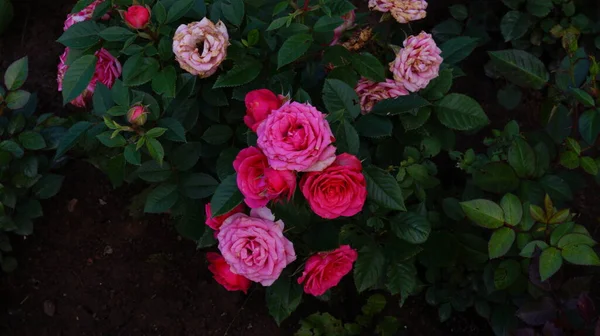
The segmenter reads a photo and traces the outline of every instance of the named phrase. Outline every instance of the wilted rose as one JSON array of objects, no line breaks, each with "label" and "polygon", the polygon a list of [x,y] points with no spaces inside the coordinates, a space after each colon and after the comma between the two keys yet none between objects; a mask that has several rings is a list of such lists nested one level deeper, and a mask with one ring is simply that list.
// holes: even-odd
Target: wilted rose
[{"label": "wilted rose", "polygon": [[403,42],[404,48],[400,49],[394,61],[390,63],[390,70],[393,74],[395,81],[401,83],[409,92],[415,92],[426,87],[432,79],[436,78],[439,74],[439,69],[442,62],[441,51],[437,46],[431,35],[422,31],[418,36],[410,36]]},{"label": "wilted rose", "polygon": [[381,101],[387,99],[395,98],[400,96],[404,96],[409,94],[402,84],[393,80],[387,78],[385,82],[375,82],[365,78],[361,78],[356,86],[355,90],[360,99],[361,113],[365,114],[369,113],[376,104]]}]

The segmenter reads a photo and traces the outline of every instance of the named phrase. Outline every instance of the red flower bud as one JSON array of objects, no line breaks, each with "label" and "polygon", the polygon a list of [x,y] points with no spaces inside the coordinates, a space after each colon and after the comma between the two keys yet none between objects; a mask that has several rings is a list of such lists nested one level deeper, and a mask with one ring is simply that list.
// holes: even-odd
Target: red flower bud
[{"label": "red flower bud", "polygon": [[132,125],[136,125],[141,126],[145,124],[147,119],[147,112],[144,106],[140,105],[135,105],[128,111],[127,115],[127,119]]},{"label": "red flower bud", "polygon": [[143,29],[148,25],[150,17],[150,11],[147,7],[139,5],[134,5],[129,7],[126,11],[122,13],[124,19],[127,25],[134,29]]}]

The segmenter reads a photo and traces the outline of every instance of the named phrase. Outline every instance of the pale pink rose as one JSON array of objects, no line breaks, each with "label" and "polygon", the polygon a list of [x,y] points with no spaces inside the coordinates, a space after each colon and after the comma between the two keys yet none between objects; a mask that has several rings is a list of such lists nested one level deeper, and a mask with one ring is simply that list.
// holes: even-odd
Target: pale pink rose
[{"label": "pale pink rose", "polygon": [[173,51],[178,62],[181,68],[194,75],[204,78],[208,77],[215,73],[222,61],[226,58],[227,52],[227,47],[230,45],[228,32],[224,23],[219,21],[216,25],[206,17],[198,22],[193,22],[187,25],[183,24],[178,27],[173,38]]},{"label": "pale pink rose", "polygon": [[300,183],[300,188],[310,207],[318,216],[328,219],[333,219],[341,216],[348,217],[354,216],[361,211],[365,203],[367,194],[365,177],[362,172],[362,165],[359,159],[352,155],[344,153],[337,156],[336,160],[328,167],[324,170],[320,172],[312,172],[304,175]]},{"label": "pale pink rose", "polygon": [[209,263],[208,269],[213,273],[213,278],[220,284],[229,291],[242,291],[246,294],[251,284],[250,280],[237,274],[233,273],[223,257],[217,253],[209,252],[205,255]]},{"label": "pale pink rose", "polygon": [[303,104],[296,102],[287,102],[278,109],[271,112],[257,130],[258,139],[257,144],[265,154],[271,167],[277,170],[304,171],[321,171],[331,164],[335,159],[336,148],[332,145],[335,140],[324,114],[320,112],[314,107],[307,103]]},{"label": "pale pink rose", "polygon": [[218,242],[218,247],[226,261],[230,266],[233,273],[240,275],[252,281],[260,283],[264,286],[269,286],[277,280],[284,268],[295,260],[296,256],[293,245],[283,234],[284,223],[280,220],[276,221],[271,211],[266,208],[251,209],[250,216],[240,213],[235,214],[225,220],[217,236]]},{"label": "pale pink rose", "polygon": [[440,56],[441,51],[437,46],[431,35],[422,31],[418,36],[410,36],[403,42],[404,48],[400,49],[394,61],[390,63],[390,70],[393,74],[394,80],[402,84],[409,92],[415,92],[426,87],[432,79],[436,78],[439,74],[439,68],[444,59]]},{"label": "pale pink rose", "polygon": [[344,21],[339,27],[335,28],[334,33],[334,37],[330,44],[330,46],[337,44],[343,33],[347,30],[352,29],[355,25],[354,23],[356,18],[355,11],[356,10],[351,10],[351,11],[342,16],[342,18]]},{"label": "pale pink rose", "polygon": [[[109,88],[111,88],[117,78],[121,75],[122,70],[121,63],[105,49],[101,48],[95,54],[97,61],[95,72],[90,82],[82,93],[82,94],[69,103],[79,107],[85,107],[91,101],[97,82],[101,82]],[[68,56],[69,48],[65,48],[64,52],[60,57],[60,61],[58,67],[57,81],[58,83],[58,91],[62,91],[62,85],[65,74],[68,68],[66,61]]]},{"label": "pale pink rose", "polygon": [[369,0],[369,8],[372,10],[376,10],[382,12],[391,12],[391,15],[400,23],[405,23],[422,19],[426,17],[426,11],[428,4],[425,0]]},{"label": "pale pink rose", "polygon": [[238,188],[244,196],[245,203],[251,208],[260,208],[266,206],[270,200],[290,199],[294,192],[296,187],[296,176],[294,172],[283,170],[275,170],[269,167],[267,158],[257,147],[249,147],[240,151],[233,163],[234,168],[237,173],[237,182]]},{"label": "pale pink rose", "polygon": [[360,99],[361,113],[365,114],[369,113],[372,109],[374,105],[383,100],[408,95],[409,93],[401,83],[388,79],[384,82],[375,82],[365,78],[361,78],[357,84],[355,90]]},{"label": "pale pink rose", "polygon": [[246,211],[246,207],[242,204],[240,204],[233,209],[227,213],[222,215],[213,217],[212,214],[210,203],[205,204],[205,213],[206,217],[205,224],[214,230],[218,231],[225,220],[231,216],[236,213],[242,213]]},{"label": "pale pink rose", "polygon": [[[92,19],[93,14],[95,9],[97,5],[98,5],[106,0],[95,0],[89,5],[80,11],[76,13],[71,13],[67,15],[67,18],[64,24],[63,30],[65,31],[74,24]],[[101,17],[102,20],[106,20],[110,19],[110,15],[107,13]]]},{"label": "pale pink rose", "polygon": [[299,285],[304,283],[304,291],[308,294],[316,296],[321,296],[329,289],[338,285],[341,279],[352,270],[353,263],[357,260],[358,253],[348,245],[342,245],[336,250],[325,252],[320,252],[310,257],[307,261],[302,275],[298,280]]}]

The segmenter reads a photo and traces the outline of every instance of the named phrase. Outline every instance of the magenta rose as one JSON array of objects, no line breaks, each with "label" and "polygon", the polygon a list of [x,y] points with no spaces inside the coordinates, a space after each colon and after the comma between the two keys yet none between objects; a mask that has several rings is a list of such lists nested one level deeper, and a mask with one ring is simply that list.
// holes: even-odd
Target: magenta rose
[{"label": "magenta rose", "polygon": [[388,79],[384,82],[374,82],[365,78],[361,78],[357,84],[355,90],[360,99],[361,113],[366,114],[370,112],[375,104],[383,100],[394,98],[401,96],[408,95],[409,93],[401,83]]},{"label": "magenta rose", "polygon": [[[94,75],[84,91],[70,103],[79,107],[85,107],[91,101],[97,82],[101,82],[109,88],[111,88],[117,78],[121,75],[122,70],[121,63],[105,49],[102,48],[94,54],[97,58],[97,62]],[[64,52],[60,57],[60,62],[58,66],[58,73],[57,77],[58,87],[58,91],[62,91],[62,85],[64,77],[68,68],[66,62],[70,48],[66,48]]]},{"label": "magenta rose", "polygon": [[318,215],[323,218],[332,219],[342,216],[349,217],[354,215],[361,211],[365,202],[367,194],[366,185],[366,181],[362,172],[362,165],[359,159],[352,155],[344,153],[337,156],[336,160],[331,165],[321,172],[317,172],[305,174],[300,183],[300,187],[304,196],[308,201],[311,209]]},{"label": "magenta rose", "polygon": [[272,111],[278,109],[286,99],[284,96],[278,95],[267,89],[259,89],[248,92],[245,97],[246,114],[244,117],[244,122],[251,130],[256,132],[258,127]]},{"label": "magenta rose", "polygon": [[275,170],[269,167],[267,158],[257,147],[249,147],[240,151],[233,163],[234,168],[237,173],[237,184],[239,189],[245,198],[244,201],[250,208],[258,208],[263,207],[271,200],[279,200],[285,198],[290,199],[296,189],[296,176],[294,172],[282,170]]},{"label": "magenta rose", "polygon": [[226,289],[229,291],[242,291],[247,294],[247,291],[252,283],[246,278],[230,271],[230,267],[222,256],[217,253],[209,252],[205,255],[209,263],[208,269],[213,273],[213,278]]},{"label": "magenta rose", "polygon": [[[73,24],[89,20],[91,20],[94,12],[97,6],[106,0],[95,0],[89,5],[80,11],[76,13],[72,13],[68,14],[63,28],[64,31],[68,30]],[[107,20],[111,18],[109,14],[106,14],[100,18],[103,20]]]},{"label": "magenta rose", "polygon": [[332,145],[335,140],[324,114],[320,112],[314,107],[307,103],[303,104],[296,102],[288,102],[278,109],[273,111],[257,129],[258,140],[257,145],[261,148],[268,160],[270,166],[274,169],[279,170],[302,171],[321,171],[331,164],[335,159],[336,148]]},{"label": "magenta rose", "polygon": [[327,252],[320,252],[310,257],[307,261],[302,275],[298,280],[298,284],[304,283],[304,291],[308,294],[316,296],[321,296],[329,289],[338,285],[341,279],[352,270],[353,263],[357,260],[358,253],[348,245],[341,245],[338,249]]},{"label": "magenta rose", "polygon": [[240,213],[235,214],[225,220],[217,236],[218,246],[225,260],[230,266],[232,272],[255,282],[259,282],[264,286],[269,286],[277,280],[284,268],[295,260],[296,256],[293,245],[283,234],[284,223],[280,220],[276,222],[274,216],[270,210],[266,208],[251,209],[250,216]]},{"label": "magenta rose", "polygon": [[400,49],[394,61],[390,63],[390,70],[393,74],[395,81],[401,83],[409,92],[415,92],[426,87],[432,79],[436,78],[439,74],[439,69],[442,62],[441,51],[437,46],[431,35],[422,31],[418,36],[410,36],[403,42],[404,48]]},{"label": "magenta rose", "polygon": [[205,211],[206,217],[205,224],[214,230],[218,231],[225,220],[234,214],[239,213],[245,212],[246,208],[243,204],[240,204],[236,207],[227,213],[222,215],[213,217],[212,214],[210,203],[205,204]]}]

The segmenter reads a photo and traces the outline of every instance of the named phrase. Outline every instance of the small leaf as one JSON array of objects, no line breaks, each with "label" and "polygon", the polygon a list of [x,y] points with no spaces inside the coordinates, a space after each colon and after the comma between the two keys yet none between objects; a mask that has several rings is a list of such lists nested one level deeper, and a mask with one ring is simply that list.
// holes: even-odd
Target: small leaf
[{"label": "small leaf", "polygon": [[591,266],[600,266],[600,259],[594,250],[590,246],[582,244],[576,245],[571,245],[565,246],[562,252],[562,257],[567,261],[571,263],[576,265]]},{"label": "small leaf", "polygon": [[578,126],[579,124],[579,131],[583,139],[589,144],[594,144],[597,138],[600,133],[600,112],[597,110],[588,110],[583,112],[579,119]]},{"label": "small leaf", "polygon": [[4,83],[6,87],[9,91],[13,91],[19,89],[25,82],[28,76],[28,57],[26,56],[10,64],[4,75]]},{"label": "small leaf", "polygon": [[363,173],[367,182],[367,198],[384,208],[392,210],[406,211],[402,191],[393,176],[378,167],[373,166],[369,166],[364,169]]},{"label": "small leaf", "polygon": [[594,98],[589,94],[583,90],[578,88],[571,88],[571,91],[576,99],[586,107],[593,107],[595,104]]},{"label": "small leaf", "polygon": [[89,122],[85,121],[81,121],[74,124],[67,132],[63,137],[60,142],[56,151],[54,159],[55,160],[59,158],[65,154],[69,150],[76,145],[80,138],[84,135],[87,130],[93,126],[93,124]]},{"label": "small leaf", "polygon": [[582,168],[589,174],[593,176],[594,176],[598,175],[599,169],[598,165],[594,159],[590,157],[581,157],[579,163]]},{"label": "small leaf", "polygon": [[160,142],[157,140],[153,138],[146,138],[146,147],[151,156],[159,165],[163,165],[164,153],[164,149]]},{"label": "small leaf", "polygon": [[166,23],[170,23],[178,20],[188,13],[192,8],[194,4],[195,0],[179,0],[174,2],[172,6],[169,9],[167,15]]},{"label": "small leaf", "polygon": [[344,109],[352,118],[356,118],[360,113],[359,99],[354,89],[347,84],[337,79],[326,79],[323,90],[323,101],[327,109],[330,113],[334,113]]},{"label": "small leaf", "polygon": [[173,184],[164,183],[159,185],[150,192],[147,197],[144,209],[144,213],[163,213],[169,210],[174,206],[177,201],[179,197],[177,191],[177,186]]},{"label": "small leaf", "polygon": [[243,197],[238,188],[236,180],[238,175],[234,174],[223,180],[221,184],[217,188],[214,194],[211,199],[210,204],[211,208],[211,212],[213,216],[219,216],[226,213],[230,211],[238,205],[243,201]]},{"label": "small leaf", "polygon": [[444,125],[452,129],[465,131],[468,130],[473,130],[484,126],[488,124],[489,120],[482,108],[475,100],[463,94],[452,93],[447,95],[435,105],[435,110],[440,121]]},{"label": "small leaf", "polygon": [[376,82],[385,82],[385,68],[381,63],[376,57],[369,53],[362,53],[360,54],[354,54],[351,56],[353,68],[362,76]]},{"label": "small leaf", "polygon": [[43,137],[39,133],[32,131],[26,131],[19,134],[18,140],[25,149],[32,150],[38,150],[42,149],[46,147],[46,143]]},{"label": "small leaf", "polygon": [[100,37],[107,41],[125,41],[136,35],[128,29],[116,26],[112,26],[103,30],[99,33]]},{"label": "small leaf", "polygon": [[298,34],[290,37],[285,41],[279,50],[277,58],[278,69],[296,60],[306,53],[310,47],[313,41],[313,37],[309,34]]},{"label": "small leaf", "polygon": [[535,240],[530,242],[521,249],[520,256],[528,258],[532,258],[534,253],[536,249],[540,249],[542,251],[549,247],[547,243],[543,241],[539,240]]},{"label": "small leaf", "polygon": [[392,99],[387,99],[380,102],[375,105],[371,111],[371,113],[375,114],[388,116],[400,114],[405,113],[411,113],[415,110],[432,104],[428,101],[416,94],[411,94],[406,96],[402,96]]},{"label": "small leaf", "polygon": [[489,162],[473,173],[473,180],[476,186],[486,191],[501,194],[515,190],[519,187],[519,180],[513,169],[507,164],[503,162]]},{"label": "small leaf", "polygon": [[508,162],[512,167],[519,177],[529,177],[534,175],[536,166],[536,159],[535,154],[533,149],[524,139],[520,138],[516,138],[511,145],[508,151]]},{"label": "small leaf", "polygon": [[553,275],[559,270],[562,265],[563,259],[559,250],[553,247],[548,247],[550,248],[545,249],[540,256],[540,261],[539,270],[542,282],[545,281]]},{"label": "small leaf", "polygon": [[516,40],[524,36],[527,32],[531,24],[530,19],[528,14],[518,11],[509,11],[504,15],[500,24],[500,28],[505,41],[506,42]]},{"label": "small leaf", "polygon": [[490,259],[498,258],[505,255],[510,249],[515,241],[516,235],[515,231],[512,229],[507,227],[503,227],[494,231],[490,239],[488,246],[489,255]]},{"label": "small leaf", "polygon": [[485,228],[492,229],[502,227],[504,223],[504,215],[501,207],[495,203],[491,201],[483,199],[479,199],[477,200],[473,200],[460,203],[462,209],[468,218],[478,225]]},{"label": "small leaf", "polygon": [[420,244],[425,242],[428,238],[431,231],[431,226],[427,218],[416,213],[410,212],[403,213],[400,213],[390,219],[391,228],[398,238],[402,239],[412,244]]},{"label": "small leaf", "polygon": [[232,69],[226,73],[219,76],[212,88],[234,87],[243,85],[249,83],[258,77],[262,69],[262,63],[254,59],[250,59],[244,61],[240,63],[236,63]]},{"label": "small leaf", "polygon": [[506,223],[515,226],[519,224],[523,215],[523,207],[518,197],[509,193],[504,195],[500,202],[500,205],[504,213],[504,218]]},{"label": "small leaf", "polygon": [[[580,245],[595,246],[596,242],[589,236],[584,234],[578,233],[571,233],[563,236],[557,237],[561,240],[553,239],[558,241],[557,247],[563,249],[568,246],[575,245]],[[567,226],[566,223],[560,226]],[[571,228],[574,226],[570,224]],[[559,229],[557,228],[555,231]]]},{"label": "small leaf", "polygon": [[86,21],[75,23],[66,31],[61,35],[57,41],[58,42],[68,47],[76,49],[86,49],[91,47],[100,42],[100,38],[99,34],[102,28],[98,23],[92,20],[86,20]]},{"label": "small leaf", "polygon": [[373,246],[365,246],[359,251],[357,260],[354,266],[354,270],[353,270],[356,287],[359,293],[372,287],[378,283],[384,272],[385,256],[379,247]]}]

